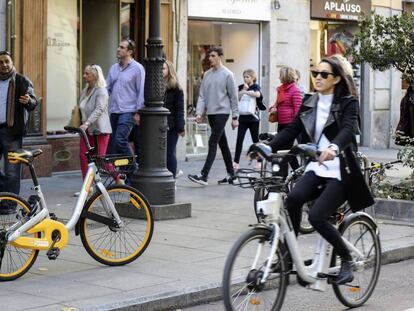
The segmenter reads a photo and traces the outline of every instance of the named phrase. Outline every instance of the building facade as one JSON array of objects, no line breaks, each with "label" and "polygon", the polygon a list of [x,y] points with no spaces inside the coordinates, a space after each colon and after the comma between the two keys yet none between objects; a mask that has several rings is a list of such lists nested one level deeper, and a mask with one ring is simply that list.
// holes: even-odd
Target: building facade
[{"label": "building facade", "polygon": [[[301,74],[301,83],[312,93],[314,84],[309,72],[323,57],[338,53],[345,54],[347,48],[352,44],[353,36],[358,30],[357,19],[359,13],[371,14],[373,12],[387,16],[411,9],[412,4],[401,0],[330,0],[280,0],[218,1],[184,0],[180,2],[184,7],[180,15],[179,55],[174,55],[180,64],[178,71],[187,92],[187,137],[181,148],[181,156],[191,157],[205,154],[209,128],[206,124],[197,125],[194,121],[194,110],[202,75],[206,68],[206,51],[210,45],[221,45],[224,49],[224,64],[233,71],[237,82],[242,83],[242,71],[247,68],[253,68],[258,74],[259,82],[262,87],[266,103],[270,106],[276,99],[276,87],[280,84],[278,73],[281,66],[288,65],[298,69]],[[362,134],[359,138],[361,145],[377,148],[395,147],[391,135],[398,122],[400,101],[403,94],[401,76],[395,69],[382,72],[373,71],[366,65],[361,67],[353,64],[355,82],[359,88],[361,99],[360,105],[363,118]],[[275,124],[267,124],[267,114],[262,112],[261,131],[275,130]],[[231,148],[235,147],[236,133],[228,127],[228,134]],[[245,148],[249,143],[249,138],[246,134]]]},{"label": "building facade", "polygon": [[[180,159],[203,156],[207,153],[208,125],[194,123],[194,113],[203,72],[207,69],[206,52],[211,45],[221,45],[224,49],[224,64],[234,72],[237,83],[242,84],[242,71],[250,67],[256,71],[267,105],[272,105],[276,98],[276,87],[280,84],[278,72],[281,66],[288,65],[298,69],[301,74],[301,83],[311,92],[313,88],[310,71],[324,56],[344,52],[352,40],[353,34],[358,31],[356,17],[359,12],[374,12],[387,16],[398,14],[403,10],[412,12],[414,4],[409,1],[390,0],[188,0],[162,0],[161,30],[165,54],[175,64],[185,94],[187,121],[187,136],[179,140],[178,155]],[[148,35],[149,11],[149,0],[0,0],[0,47],[8,49],[13,53],[17,69],[28,76],[34,83],[37,95],[41,98],[41,104],[30,121],[30,133],[24,142],[26,146],[41,147],[45,153],[45,160],[40,163],[42,175],[47,175],[54,171],[78,169],[78,137],[62,131],[70,117],[71,110],[76,103],[83,85],[82,72],[85,64],[94,63],[101,65],[106,73],[110,65],[116,61],[115,54],[118,41],[123,37],[129,37],[137,42],[137,60],[143,62],[146,53],[145,46]],[[356,81],[360,89],[363,120],[363,132],[359,142],[363,145],[378,148],[394,147],[391,133],[399,120],[399,103],[404,92],[399,73],[393,70],[374,72],[367,66],[354,66]],[[261,131],[275,130],[275,125],[267,123],[267,112],[262,112]],[[231,150],[235,148],[236,132],[227,127]],[[245,148],[250,144],[250,137],[246,135]]]},{"label": "building facade", "polygon": [[[44,153],[43,160],[38,164],[41,175],[50,175],[52,171],[79,169],[78,137],[65,132],[63,128],[68,123],[72,109],[78,102],[80,92],[84,86],[82,75],[84,67],[88,64],[98,64],[102,67],[105,75],[116,60],[116,49],[121,38],[132,38],[137,44],[136,59],[141,62],[145,59],[146,51],[145,44],[148,36],[149,14],[149,0],[9,0],[1,0],[0,18],[5,17],[5,22],[1,25],[6,29],[0,33],[5,34],[4,45],[13,55],[16,67],[21,72],[26,75],[33,81],[36,93],[41,99],[41,104],[32,115],[29,125],[29,133],[23,142],[27,146],[43,148]],[[161,28],[166,57],[172,58],[172,0],[163,0],[161,10]]]}]

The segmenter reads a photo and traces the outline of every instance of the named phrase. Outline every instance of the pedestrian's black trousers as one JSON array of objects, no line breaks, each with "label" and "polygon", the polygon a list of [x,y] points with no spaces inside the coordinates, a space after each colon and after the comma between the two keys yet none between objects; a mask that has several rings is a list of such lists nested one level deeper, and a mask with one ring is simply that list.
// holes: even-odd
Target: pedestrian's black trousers
[{"label": "pedestrian's black trousers", "polygon": [[221,150],[225,164],[226,168],[228,174],[233,175],[234,173],[232,162],[232,158],[230,150],[228,144],[225,132],[225,126],[227,121],[229,117],[229,114],[217,114],[215,115],[208,115],[208,119],[211,129],[211,134],[209,139],[208,154],[203,168],[201,172],[203,176],[207,177],[209,173],[216,156],[217,150],[217,143]]},{"label": "pedestrian's black trousers", "polygon": [[[295,185],[292,190],[288,195],[287,200],[287,207],[296,235],[298,235],[301,218],[301,213],[303,204],[315,199],[309,213],[309,221],[319,234],[329,242],[335,249],[338,255],[346,260],[352,260],[348,249],[343,241],[340,233],[329,221],[329,219],[345,201],[345,194],[340,181],[334,178],[325,178],[317,176],[312,171],[306,173]],[[323,186],[322,190],[320,186]]]}]

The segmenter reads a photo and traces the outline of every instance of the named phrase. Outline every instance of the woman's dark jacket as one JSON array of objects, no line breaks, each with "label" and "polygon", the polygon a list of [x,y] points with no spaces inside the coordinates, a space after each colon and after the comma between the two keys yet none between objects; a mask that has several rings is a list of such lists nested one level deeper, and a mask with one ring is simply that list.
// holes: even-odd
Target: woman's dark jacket
[{"label": "woman's dark jacket", "polygon": [[169,131],[173,130],[178,133],[182,133],[185,129],[184,108],[184,95],[182,90],[178,88],[170,88],[165,91],[164,103],[166,108],[171,112],[167,117],[168,127],[169,127]]},{"label": "woman's dark jacket", "polygon": [[[374,204],[374,199],[364,179],[358,162],[355,155],[357,148],[355,134],[358,117],[358,102],[353,96],[346,96],[334,101],[331,106],[331,111],[323,130],[323,133],[331,143],[336,144],[339,148],[341,179],[343,185],[346,198],[353,212],[355,212]],[[283,146],[293,141],[300,133],[304,143],[315,143],[314,136],[318,98],[318,94],[315,94],[303,103],[298,113],[292,122],[275,137],[270,143],[273,151],[277,151]]]},{"label": "woman's dark jacket", "polygon": [[[25,135],[27,130],[27,125],[29,116],[29,112],[35,109],[38,104],[38,102],[34,92],[33,86],[30,80],[26,77],[16,72],[15,83],[15,93],[14,100],[15,104],[14,115],[14,123],[10,130],[13,135],[17,137],[21,137]],[[30,99],[27,105],[25,105],[19,102],[19,97],[27,94],[25,93],[29,93]]]}]

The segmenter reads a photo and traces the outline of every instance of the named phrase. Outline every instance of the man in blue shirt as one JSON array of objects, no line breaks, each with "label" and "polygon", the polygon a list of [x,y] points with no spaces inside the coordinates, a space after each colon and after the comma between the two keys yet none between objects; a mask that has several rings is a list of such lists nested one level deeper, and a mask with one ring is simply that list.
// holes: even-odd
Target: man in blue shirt
[{"label": "man in blue shirt", "polygon": [[140,123],[140,116],[137,111],[142,108],[144,104],[144,90],[145,74],[144,67],[139,63],[133,59],[135,45],[133,41],[128,39],[123,39],[119,44],[117,51],[117,57],[119,62],[111,66],[107,78],[107,86],[110,97],[111,95],[109,108],[111,125],[113,131],[108,153],[113,154],[132,155],[128,142],[128,138],[135,123],[138,127]]}]

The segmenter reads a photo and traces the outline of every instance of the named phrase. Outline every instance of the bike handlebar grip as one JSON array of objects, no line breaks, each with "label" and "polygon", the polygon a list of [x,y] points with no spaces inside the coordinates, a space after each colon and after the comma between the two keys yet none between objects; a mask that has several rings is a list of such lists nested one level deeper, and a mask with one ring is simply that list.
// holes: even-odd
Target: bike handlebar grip
[{"label": "bike handlebar grip", "polygon": [[80,128],[73,127],[69,126],[65,126],[64,129],[69,132],[74,132],[78,133],[80,132]]},{"label": "bike handlebar grip", "polygon": [[72,132],[79,133],[85,144],[86,144],[87,148],[88,151],[92,151],[93,149],[90,144],[85,131],[83,128],[72,127],[70,126],[66,126],[63,128],[67,131]]}]

